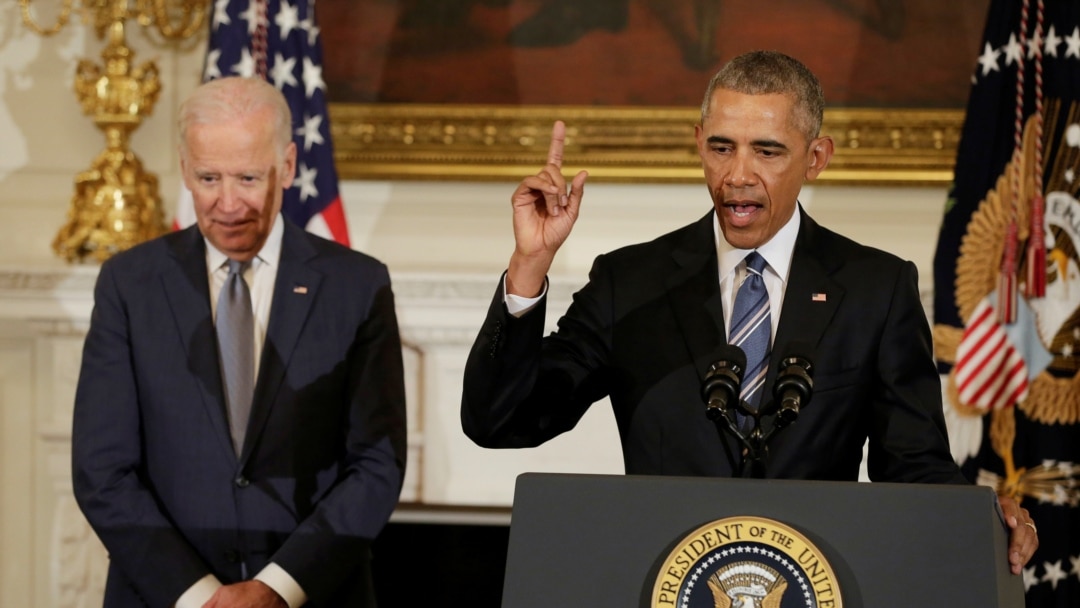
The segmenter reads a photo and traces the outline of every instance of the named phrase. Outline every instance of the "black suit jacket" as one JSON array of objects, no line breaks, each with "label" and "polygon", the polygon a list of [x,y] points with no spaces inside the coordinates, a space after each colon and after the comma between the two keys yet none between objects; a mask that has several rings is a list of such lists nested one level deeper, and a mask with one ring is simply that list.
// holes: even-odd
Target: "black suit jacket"
[{"label": "black suit jacket", "polygon": [[211,572],[226,584],[254,575],[272,560],[294,576],[315,606],[364,606],[370,604],[369,544],[388,519],[399,497],[405,463],[405,408],[401,349],[387,268],[374,259],[305,232],[286,221],[280,261],[247,436],[239,459],[230,443],[210,300],[203,238],[194,226],[120,253],[102,265],[95,292],[95,305],[86,339],[75,405],[73,435],[73,482],[78,503],[111,555],[105,606],[169,606],[195,581]]},{"label": "black suit jacket", "polygon": [[[626,473],[731,477],[733,470],[716,427],[707,419],[699,388],[726,337],[711,212],[697,222],[648,243],[626,247],[596,259],[588,280],[551,336],[543,337],[544,305],[516,319],[507,313],[499,287],[467,362],[461,416],[465,433],[482,447],[523,447],[536,445],[572,428],[592,403],[608,395],[619,427]],[[966,483],[950,456],[941,406],[940,383],[932,357],[929,326],[920,303],[915,265],[823,229],[803,212],[765,387],[770,392],[788,344],[805,343],[816,349],[813,397],[794,424],[772,440],[766,476],[778,478],[857,480],[864,442],[869,437],[868,473],[874,480]]]}]

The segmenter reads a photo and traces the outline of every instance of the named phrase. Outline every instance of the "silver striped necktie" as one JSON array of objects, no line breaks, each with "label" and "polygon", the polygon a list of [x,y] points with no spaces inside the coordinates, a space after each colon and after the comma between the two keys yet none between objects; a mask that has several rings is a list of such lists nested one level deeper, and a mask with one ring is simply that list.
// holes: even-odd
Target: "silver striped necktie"
[{"label": "silver striped necktie", "polygon": [[[745,259],[747,274],[736,294],[731,320],[731,329],[729,333],[729,342],[741,348],[746,355],[746,368],[743,379],[740,397],[753,409],[757,408],[760,402],[770,354],[771,320],[769,297],[762,275],[767,262],[755,251],[747,255]],[[740,416],[740,427],[745,422]]]},{"label": "silver striped necktie", "polygon": [[241,453],[253,399],[254,381],[254,324],[250,292],[243,275],[250,263],[229,259],[228,264],[229,272],[218,298],[216,327],[229,422],[230,433],[237,456]]}]

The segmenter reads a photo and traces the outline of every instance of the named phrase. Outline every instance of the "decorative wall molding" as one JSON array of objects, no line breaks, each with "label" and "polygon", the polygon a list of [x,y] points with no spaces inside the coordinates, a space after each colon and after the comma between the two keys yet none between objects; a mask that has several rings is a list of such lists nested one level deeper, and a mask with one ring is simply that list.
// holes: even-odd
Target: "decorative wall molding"
[{"label": "decorative wall molding", "polygon": [[[575,163],[568,173],[587,167],[592,180],[627,182],[700,182],[702,169],[694,141],[694,126],[700,118],[696,108],[650,107],[431,105],[431,104],[330,104],[336,163],[343,178],[360,179],[514,180],[532,173],[545,162],[551,125],[558,119],[567,122],[566,157]],[[912,109],[828,108],[821,132],[834,137],[837,151],[821,180],[841,184],[944,184],[951,181],[964,110]]]}]

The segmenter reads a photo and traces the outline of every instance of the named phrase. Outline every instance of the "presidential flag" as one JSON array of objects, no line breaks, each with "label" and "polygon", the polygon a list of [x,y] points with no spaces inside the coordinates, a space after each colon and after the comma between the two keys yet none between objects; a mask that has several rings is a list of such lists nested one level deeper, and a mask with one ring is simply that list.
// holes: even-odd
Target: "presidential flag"
[{"label": "presidential flag", "polygon": [[[315,0],[215,0],[203,77],[204,81],[225,76],[264,77],[282,91],[291,108],[297,155],[296,179],[284,195],[281,211],[288,219],[312,232],[349,246],[347,225],[339,193],[327,112],[326,86],[322,76],[322,53],[320,33],[316,23]],[[181,194],[175,222],[177,227],[184,227],[196,222],[189,191]]]},{"label": "presidential flag", "polygon": [[934,335],[954,456],[970,479],[1020,500],[1038,526],[1040,547],[1022,574],[1028,607],[1076,608],[1080,602],[1080,270],[1080,3],[1060,1],[991,0],[983,39],[971,79],[971,90],[952,183],[935,254]]}]

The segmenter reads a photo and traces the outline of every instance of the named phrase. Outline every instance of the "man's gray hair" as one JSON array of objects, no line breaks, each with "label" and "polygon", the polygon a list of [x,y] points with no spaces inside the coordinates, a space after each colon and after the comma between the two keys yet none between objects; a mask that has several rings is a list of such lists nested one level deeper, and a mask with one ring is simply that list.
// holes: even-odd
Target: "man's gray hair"
[{"label": "man's gray hair", "polygon": [[187,142],[186,138],[189,127],[196,124],[218,124],[235,121],[268,108],[274,112],[273,127],[277,142],[276,151],[279,160],[283,158],[285,150],[292,139],[292,117],[287,101],[279,90],[262,78],[234,77],[212,80],[199,86],[181,105],[178,118],[181,150],[186,150]]},{"label": "man's gray hair", "polygon": [[710,79],[701,108],[701,118],[703,122],[709,114],[713,95],[717,88],[751,95],[774,94],[785,94],[794,97],[796,126],[807,135],[807,142],[819,136],[824,108],[824,94],[817,77],[803,64],[790,56],[774,51],[752,51],[731,59]]}]

